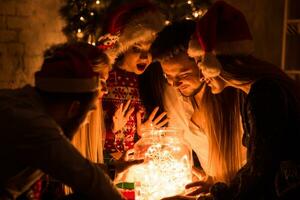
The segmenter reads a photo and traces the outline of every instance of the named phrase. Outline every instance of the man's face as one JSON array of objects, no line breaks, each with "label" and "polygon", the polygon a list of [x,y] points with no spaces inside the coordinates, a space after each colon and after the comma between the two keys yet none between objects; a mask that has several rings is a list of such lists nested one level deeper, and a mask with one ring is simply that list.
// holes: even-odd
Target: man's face
[{"label": "man's face", "polygon": [[169,84],[178,89],[180,93],[184,96],[192,96],[198,93],[204,83],[200,81],[201,75],[199,70],[194,59],[190,58],[187,54],[183,52],[173,58],[166,60],[162,61],[161,64],[166,78]]},{"label": "man's face", "polygon": [[123,59],[122,66],[121,66],[124,70],[135,73],[135,74],[139,75],[143,73],[152,61],[152,57],[149,51],[151,43],[150,41],[144,41],[146,42],[142,42],[134,44],[129,50],[124,53],[124,57]]},{"label": "man's face", "polygon": [[[97,93],[86,108],[84,109],[78,108],[78,113],[72,117],[67,120],[67,121],[63,127],[64,132],[67,137],[71,139],[76,133],[82,125],[84,125],[87,121],[92,112],[96,110],[98,101],[100,100],[98,99],[104,97],[102,96],[108,93],[108,89],[106,83],[107,80],[109,75],[109,71],[110,67],[107,65],[108,66],[103,66],[102,62],[99,68],[99,75],[100,87]],[[81,107],[85,105],[79,105]]]},{"label": "man's face", "polygon": [[107,80],[109,75],[109,71],[110,67],[108,65],[104,67],[102,63],[100,67],[99,65],[99,75],[100,87],[99,89],[92,100],[87,104],[89,105],[83,105],[79,104],[79,105],[76,113],[76,108],[74,112],[75,114],[71,117],[65,117],[67,118],[66,122],[63,126],[63,129],[66,136],[70,139],[72,139],[81,126],[83,126],[88,121],[89,117],[93,111],[95,111],[97,107],[97,103],[99,102],[99,98],[102,98],[108,91],[106,83]]}]

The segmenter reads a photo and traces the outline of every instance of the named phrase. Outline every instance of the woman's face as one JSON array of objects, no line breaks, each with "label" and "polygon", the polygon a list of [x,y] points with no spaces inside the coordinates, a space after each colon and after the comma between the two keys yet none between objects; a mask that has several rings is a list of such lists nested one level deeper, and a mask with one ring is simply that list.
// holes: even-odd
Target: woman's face
[{"label": "woman's face", "polygon": [[214,94],[216,94],[220,93],[224,90],[227,85],[223,78],[219,77],[221,76],[217,76],[215,77],[205,78],[205,81],[210,88],[211,88],[211,92]]},{"label": "woman's face", "polygon": [[[211,88],[211,92],[214,94],[217,94],[222,92],[227,85],[225,81],[219,76],[221,75],[214,77],[207,77],[205,72],[203,72],[203,68],[201,66],[201,61],[202,63],[204,53],[201,49],[197,40],[195,40],[191,39],[189,44],[188,55],[193,58],[194,58],[195,62],[197,65],[200,70],[201,68],[201,72],[205,79],[206,84]],[[196,44],[198,45],[195,45]]]},{"label": "woman's face", "polygon": [[148,41],[144,42],[137,43],[124,53],[124,56],[121,68],[129,72],[132,72],[138,75],[142,74],[146,69],[152,61],[152,56],[149,52],[150,46],[151,46],[151,42]]}]

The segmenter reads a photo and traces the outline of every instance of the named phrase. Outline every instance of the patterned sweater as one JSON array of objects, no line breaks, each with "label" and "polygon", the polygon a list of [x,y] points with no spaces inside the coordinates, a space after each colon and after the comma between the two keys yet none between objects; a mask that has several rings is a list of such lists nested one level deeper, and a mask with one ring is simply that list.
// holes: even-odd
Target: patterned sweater
[{"label": "patterned sweater", "polygon": [[[107,83],[108,90],[108,94],[104,96],[103,101],[103,110],[105,115],[106,133],[105,145],[104,146],[105,155],[118,152],[123,152],[133,148],[135,142],[135,138],[137,138],[136,114],[139,110],[142,111],[142,121],[144,117],[145,109],[140,99],[139,88],[138,75],[130,72],[125,71],[119,68],[115,68],[110,72],[109,77]],[[112,130],[113,125],[112,120],[114,114],[116,110],[121,103],[126,104],[127,100],[131,100],[131,104],[130,107],[134,107],[135,109],[125,126],[119,131],[115,133]]]}]

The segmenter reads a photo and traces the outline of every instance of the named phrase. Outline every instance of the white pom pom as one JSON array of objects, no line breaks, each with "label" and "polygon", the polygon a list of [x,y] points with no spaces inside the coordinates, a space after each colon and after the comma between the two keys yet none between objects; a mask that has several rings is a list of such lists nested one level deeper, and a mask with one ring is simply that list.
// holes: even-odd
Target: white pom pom
[{"label": "white pom pom", "polygon": [[200,69],[205,77],[206,78],[216,77],[216,76],[220,75],[221,70],[222,68],[221,64],[218,60],[216,56],[211,52],[206,52],[203,57],[203,59],[201,63],[199,63],[199,65]]}]

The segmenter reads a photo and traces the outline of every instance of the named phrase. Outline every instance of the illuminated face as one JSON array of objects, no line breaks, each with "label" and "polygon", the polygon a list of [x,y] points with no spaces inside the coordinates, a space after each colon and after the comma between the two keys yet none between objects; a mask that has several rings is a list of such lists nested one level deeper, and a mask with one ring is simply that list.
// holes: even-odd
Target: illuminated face
[{"label": "illuminated face", "polygon": [[162,67],[166,78],[169,84],[178,89],[180,93],[184,96],[192,96],[198,93],[202,86],[203,86],[203,82],[200,79],[202,75],[201,74],[194,60],[195,59],[190,58],[187,54],[183,52],[171,59],[165,60],[161,62]]},{"label": "illuminated face", "polygon": [[225,81],[219,76],[215,77],[206,77],[206,74],[203,68],[202,66],[201,68],[201,63],[203,59],[204,52],[199,44],[199,43],[196,38],[197,37],[191,37],[191,39],[189,43],[188,54],[188,55],[194,59],[196,64],[197,64],[198,69],[201,69],[202,75],[204,76],[206,84],[211,88],[211,92],[214,94],[217,94],[223,91],[226,86],[227,86]]},{"label": "illuminated face", "polygon": [[147,41],[148,42],[143,42],[137,43],[130,48],[129,50],[124,53],[124,56],[121,68],[129,72],[132,72],[139,75],[143,73],[152,61],[152,56],[149,52],[151,42]]},{"label": "illuminated face", "polygon": [[216,77],[208,78],[205,79],[205,81],[210,88],[211,88],[211,92],[214,94],[217,94],[222,92],[227,86],[226,82],[219,76]]}]

